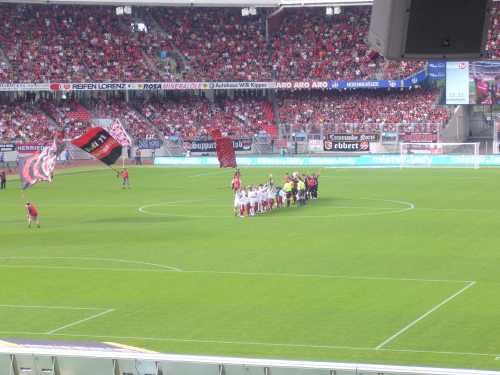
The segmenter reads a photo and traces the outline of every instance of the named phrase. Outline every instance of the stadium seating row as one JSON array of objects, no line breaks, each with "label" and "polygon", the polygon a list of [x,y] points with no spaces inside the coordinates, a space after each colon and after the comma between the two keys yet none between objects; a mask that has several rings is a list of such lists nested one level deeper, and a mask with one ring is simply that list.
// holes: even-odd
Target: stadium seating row
[{"label": "stadium seating row", "polygon": [[320,128],[330,128],[336,123],[335,132],[340,133],[350,132],[352,125],[347,126],[343,124],[363,124],[363,132],[373,132],[379,128],[377,124],[442,124],[447,122],[449,115],[448,108],[435,108],[437,98],[435,92],[424,90],[393,92],[389,94],[385,92],[372,91],[331,92],[327,94],[321,93],[290,93],[283,96],[279,111],[281,123],[290,124],[293,132],[320,133]]},{"label": "stadium seating row", "polygon": [[[38,103],[18,102],[0,105],[0,141],[47,141],[55,128],[64,129],[67,137],[72,138],[81,134],[96,119],[120,119],[134,139],[160,138],[174,136],[186,139],[208,137],[210,130],[215,129],[235,138],[250,137],[260,132],[277,135],[276,123],[286,125],[291,132],[327,133],[333,131],[343,133],[357,132],[372,133],[380,131],[383,124],[385,131],[431,132],[446,123],[449,114],[447,109],[434,107],[437,99],[435,92],[424,90],[381,92],[377,91],[323,92],[314,94],[299,92],[283,94],[279,96],[274,107],[263,97],[245,96],[233,98],[217,98],[212,102],[203,97],[185,96],[164,99],[157,98],[141,102],[128,103],[120,98],[93,98],[85,106],[74,100],[58,102],[45,100]],[[403,124],[398,129],[394,124]]]},{"label": "stadium seating row", "polygon": [[38,108],[27,102],[16,102],[9,104],[0,104],[0,138],[1,142],[20,141],[44,142],[47,141],[52,137],[57,126]]},{"label": "stadium seating row", "polygon": [[[239,9],[205,8],[138,8],[135,15],[116,16],[114,7],[10,4],[0,4],[0,82],[156,81],[160,80],[207,81],[242,81],[328,79],[398,79],[416,72],[424,66],[424,62],[389,62],[370,49],[365,42],[369,25],[370,7],[345,7],[341,15],[325,16],[323,8],[287,9],[277,22],[276,31],[266,35],[266,23],[267,11],[261,9],[256,16],[242,17]],[[495,15],[490,32],[488,51],[492,58],[500,58],[499,35],[500,6],[495,5]],[[135,26],[141,23],[147,27],[141,31]]]}]

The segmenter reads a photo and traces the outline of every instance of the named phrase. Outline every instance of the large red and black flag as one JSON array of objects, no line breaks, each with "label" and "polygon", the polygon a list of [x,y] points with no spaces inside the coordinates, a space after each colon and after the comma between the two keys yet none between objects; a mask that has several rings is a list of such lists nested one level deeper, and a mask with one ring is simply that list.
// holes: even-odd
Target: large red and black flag
[{"label": "large red and black flag", "polygon": [[211,134],[214,139],[216,143],[216,151],[220,167],[221,168],[235,168],[237,167],[235,151],[234,152],[233,142],[231,138],[226,136],[222,136],[220,130],[216,129],[217,130],[212,130]]},{"label": "large red and black flag", "polygon": [[100,127],[89,128],[85,134],[71,141],[72,144],[89,153],[99,160],[108,165],[113,165],[122,154],[122,145],[110,135],[107,131]]},{"label": "large red and black flag", "polygon": [[53,172],[55,168],[56,160],[58,154],[62,148],[61,143],[59,143],[57,137],[51,145],[46,147],[38,154],[36,154],[27,158],[20,159],[20,164],[19,169],[20,173],[21,187],[23,190],[28,188],[40,181],[45,181],[52,182]]}]

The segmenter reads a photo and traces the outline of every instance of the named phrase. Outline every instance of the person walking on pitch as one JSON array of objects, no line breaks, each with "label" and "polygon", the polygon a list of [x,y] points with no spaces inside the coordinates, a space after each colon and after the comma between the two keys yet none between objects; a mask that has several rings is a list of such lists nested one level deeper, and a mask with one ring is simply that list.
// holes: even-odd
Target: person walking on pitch
[{"label": "person walking on pitch", "polygon": [[31,224],[34,222],[37,226],[40,229],[40,225],[38,217],[38,212],[35,206],[30,202],[26,202],[25,206],[27,211],[27,214],[28,228],[31,228]]},{"label": "person walking on pitch", "polygon": [[123,167],[122,171],[119,172],[117,177],[121,176],[122,180],[122,187],[123,189],[128,188],[130,188],[129,179],[129,174],[127,169]]},{"label": "person walking on pitch", "polygon": [[6,189],[6,182],[7,176],[6,178],[6,173],[5,171],[1,171],[0,174],[0,189]]}]

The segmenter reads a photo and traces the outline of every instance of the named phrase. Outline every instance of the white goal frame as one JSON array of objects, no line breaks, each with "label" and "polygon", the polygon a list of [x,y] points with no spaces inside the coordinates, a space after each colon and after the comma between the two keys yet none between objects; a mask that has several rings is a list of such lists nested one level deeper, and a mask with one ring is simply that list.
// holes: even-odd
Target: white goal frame
[{"label": "white goal frame", "polygon": [[[440,142],[436,143],[404,143],[400,143],[400,168],[411,168],[420,167],[429,168],[433,167],[452,168],[471,168],[478,169],[480,166],[480,162],[479,149],[480,143],[465,142],[461,143],[444,143]],[[422,154],[409,155],[406,150],[407,145],[413,146],[428,147],[432,149],[446,148],[448,146],[453,147],[466,146],[470,146],[473,153],[469,154],[450,154],[445,152],[435,153],[430,152],[429,154],[421,153]],[[441,158],[442,163],[438,162]],[[453,159],[448,159],[453,156]]]}]

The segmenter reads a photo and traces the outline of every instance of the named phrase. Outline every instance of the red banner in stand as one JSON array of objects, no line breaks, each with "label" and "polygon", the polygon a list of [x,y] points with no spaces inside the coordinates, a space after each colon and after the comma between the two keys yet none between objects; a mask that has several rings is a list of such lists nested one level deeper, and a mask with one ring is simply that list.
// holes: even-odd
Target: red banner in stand
[{"label": "red banner in stand", "polygon": [[227,137],[223,137],[216,140],[216,147],[217,155],[219,162],[221,168],[237,168],[235,152],[233,146],[233,142],[231,138]]},{"label": "red banner in stand", "polygon": [[221,168],[237,168],[236,157],[233,145],[233,140],[229,137],[223,137],[219,129],[215,129],[211,131],[211,135],[214,139],[216,143],[216,151],[220,167]]}]

